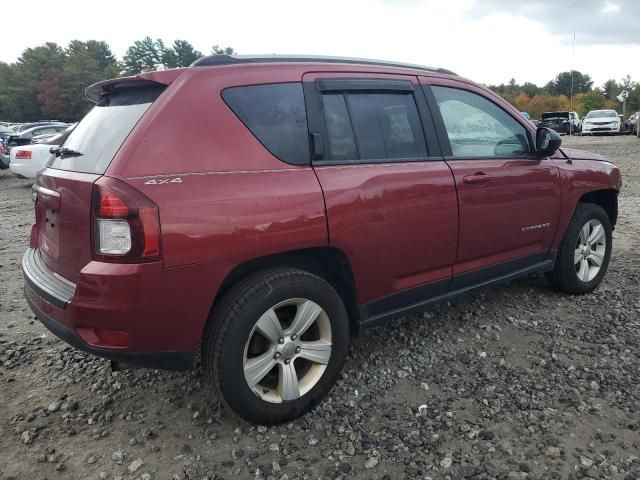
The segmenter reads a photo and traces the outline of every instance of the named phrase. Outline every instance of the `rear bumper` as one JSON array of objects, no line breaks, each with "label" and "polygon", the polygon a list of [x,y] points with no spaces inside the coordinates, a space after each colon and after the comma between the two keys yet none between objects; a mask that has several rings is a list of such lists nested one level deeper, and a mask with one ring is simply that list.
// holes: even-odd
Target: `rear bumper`
[{"label": "rear bumper", "polygon": [[[207,273],[202,266],[166,269],[158,262],[143,264],[110,264],[90,261],[81,272],[75,285],[50,270],[37,249],[28,249],[24,255],[22,264],[26,299],[39,320],[56,335],[75,347],[108,359],[138,366],[176,370],[191,369],[211,306],[213,295],[207,288],[194,290],[194,283],[202,285]],[[106,331],[125,333],[127,340],[121,344],[115,344],[102,334]]]},{"label": "rear bumper", "polygon": [[35,179],[37,172],[43,167],[35,167],[32,165],[28,165],[24,163],[19,163],[12,161],[9,166],[10,169],[13,174],[24,178]]},{"label": "rear bumper", "polygon": [[91,347],[84,342],[72,329],[67,328],[40,310],[33,300],[26,284],[25,287],[25,295],[28,303],[40,322],[55,335],[70,345],[78,349],[106,359],[132,366],[159,369],[184,371],[192,369],[195,355],[190,352],[137,352],[110,350]]}]

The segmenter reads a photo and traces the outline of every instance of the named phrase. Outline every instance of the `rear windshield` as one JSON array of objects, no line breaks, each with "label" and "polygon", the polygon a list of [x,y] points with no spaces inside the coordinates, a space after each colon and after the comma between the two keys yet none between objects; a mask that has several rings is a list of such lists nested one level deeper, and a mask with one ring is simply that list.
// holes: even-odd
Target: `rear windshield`
[{"label": "rear windshield", "polygon": [[48,166],[50,168],[87,173],[103,174],[127,137],[150,106],[164,90],[164,86],[154,87],[134,88],[112,94],[100,101],[77,125],[64,142],[63,147],[82,154],[52,157]]},{"label": "rear windshield", "polygon": [[569,112],[546,112],[544,113],[543,113],[541,118],[543,119],[564,118],[569,118]]}]

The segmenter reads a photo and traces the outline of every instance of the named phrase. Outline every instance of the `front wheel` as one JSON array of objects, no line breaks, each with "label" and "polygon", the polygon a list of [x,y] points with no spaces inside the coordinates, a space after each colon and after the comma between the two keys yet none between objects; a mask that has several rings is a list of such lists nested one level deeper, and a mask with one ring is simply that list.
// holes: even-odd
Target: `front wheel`
[{"label": "front wheel", "polygon": [[591,292],[600,284],[607,270],[612,250],[612,228],[610,220],[603,208],[598,205],[587,203],[581,203],[577,207],[560,246],[554,269],[546,275],[551,285],[558,290],[573,294],[583,294]]},{"label": "front wheel", "polygon": [[202,350],[204,371],[219,395],[230,409],[248,421],[259,424],[276,424],[291,420],[305,413],[324,398],[337,378],[346,357],[349,335],[347,313],[341,298],[332,286],[322,279],[303,270],[279,268],[265,271],[250,277],[230,289],[218,303],[206,329]]}]

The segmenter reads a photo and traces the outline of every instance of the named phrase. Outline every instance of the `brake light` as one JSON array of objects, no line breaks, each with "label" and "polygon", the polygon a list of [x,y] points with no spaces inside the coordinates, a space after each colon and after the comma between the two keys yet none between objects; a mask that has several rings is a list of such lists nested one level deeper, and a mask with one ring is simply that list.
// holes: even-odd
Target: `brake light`
[{"label": "brake light", "polygon": [[106,193],[100,196],[99,212],[99,216],[109,218],[126,217],[128,214],[128,208],[117,195]]},{"label": "brake light", "polygon": [[94,259],[109,262],[119,262],[134,263],[155,261],[160,260],[161,256],[159,213],[158,206],[136,189],[119,180],[108,177],[101,177],[94,185],[92,204],[93,240],[94,250],[93,255]]},{"label": "brake light", "polygon": [[4,146],[1,142],[0,144],[0,154],[3,154],[4,152]]},{"label": "brake light", "polygon": [[18,159],[31,159],[32,157],[32,153],[31,151],[23,150],[17,150],[15,158]]}]

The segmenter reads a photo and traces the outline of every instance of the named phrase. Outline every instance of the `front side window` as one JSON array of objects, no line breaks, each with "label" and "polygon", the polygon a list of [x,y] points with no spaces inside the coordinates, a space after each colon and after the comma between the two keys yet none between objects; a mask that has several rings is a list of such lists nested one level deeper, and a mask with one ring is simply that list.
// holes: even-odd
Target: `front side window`
[{"label": "front side window", "polygon": [[482,96],[465,90],[447,87],[433,86],[432,88],[445,126],[451,147],[453,157],[463,158],[468,157],[519,157],[528,156],[530,152],[527,131],[521,124],[499,107]]},{"label": "front side window", "polygon": [[322,96],[328,139],[330,160],[373,160],[422,158],[427,156],[427,150],[416,105],[412,94],[405,92],[374,93],[370,92],[331,92]]},{"label": "front side window", "polygon": [[309,164],[309,148],[306,112],[302,87],[302,83],[281,83],[233,87],[225,89],[222,93],[224,101],[251,132],[272,154],[284,162],[296,164]]}]

